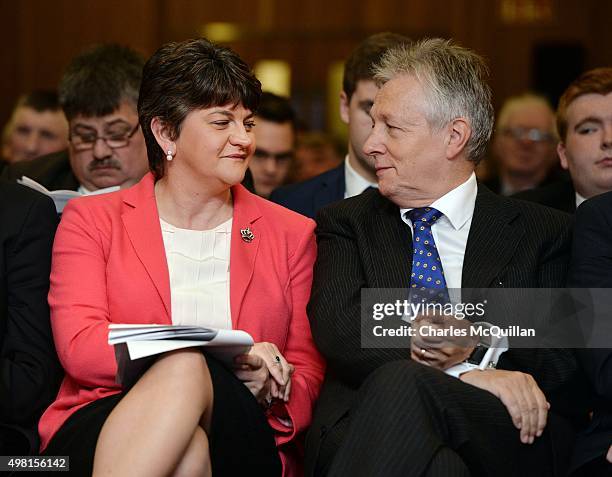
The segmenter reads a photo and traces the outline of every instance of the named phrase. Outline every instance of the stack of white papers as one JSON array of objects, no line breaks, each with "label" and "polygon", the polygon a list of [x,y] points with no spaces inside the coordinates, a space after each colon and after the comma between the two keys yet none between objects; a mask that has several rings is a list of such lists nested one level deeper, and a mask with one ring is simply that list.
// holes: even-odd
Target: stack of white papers
[{"label": "stack of white papers", "polygon": [[[51,197],[55,205],[57,213],[62,213],[67,201],[73,198],[83,196],[80,192],[73,190],[59,190],[51,191],[49,190],[41,184],[26,176],[22,176],[17,182],[21,184]],[[84,195],[97,195],[116,191],[120,189],[119,185],[106,188],[100,189]]]},{"label": "stack of white papers", "polygon": [[159,325],[109,324],[108,344],[115,346],[115,354],[118,366],[117,377],[117,382],[125,387],[131,386],[152,363],[157,355],[170,351],[191,347],[205,347],[207,353],[224,362],[229,363],[238,355],[248,353],[254,342],[253,338],[247,333],[241,330],[216,329],[181,325]]}]

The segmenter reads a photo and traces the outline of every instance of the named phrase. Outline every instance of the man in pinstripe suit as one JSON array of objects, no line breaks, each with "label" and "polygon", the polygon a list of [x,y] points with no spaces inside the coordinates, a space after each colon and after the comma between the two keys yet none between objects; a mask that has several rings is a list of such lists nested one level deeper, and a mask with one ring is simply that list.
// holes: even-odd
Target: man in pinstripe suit
[{"label": "man in pinstripe suit", "polygon": [[323,209],[318,216],[318,256],[309,311],[315,342],[328,361],[327,375],[307,441],[306,475],[373,476],[562,475],[571,443],[571,425],[557,413],[564,402],[564,392],[578,368],[572,354],[563,350],[510,349],[500,357],[497,368],[444,374],[465,360],[473,350],[456,346],[433,350],[417,339],[403,349],[372,349],[360,347],[360,289],[367,288],[431,287],[437,288],[536,287],[564,287],[567,270],[571,223],[568,215],[535,205],[496,196],[475,181],[474,168],[483,153],[491,133],[493,116],[484,62],[478,55],[444,40],[436,39],[390,50],[379,65],[376,78],[381,86],[371,111],[373,126],[363,150],[375,159],[379,188]]}]

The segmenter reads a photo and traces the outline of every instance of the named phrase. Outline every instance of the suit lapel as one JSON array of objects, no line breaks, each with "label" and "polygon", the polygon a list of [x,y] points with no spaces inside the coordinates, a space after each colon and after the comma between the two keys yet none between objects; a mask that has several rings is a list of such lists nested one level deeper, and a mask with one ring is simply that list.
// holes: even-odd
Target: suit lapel
[{"label": "suit lapel", "polygon": [[126,232],[137,255],[155,286],[162,301],[168,317],[171,318],[171,308],[169,275],[159,218],[154,192],[154,183],[152,174],[147,174],[141,182],[126,191],[123,199],[127,209],[122,215],[122,219]]},{"label": "suit lapel", "polygon": [[375,204],[375,213],[370,215],[364,224],[365,229],[365,236],[369,242],[367,247],[371,255],[371,262],[375,278],[374,283],[367,283],[366,287],[383,288],[408,288],[410,284],[410,276],[412,265],[412,235],[409,226],[402,221],[400,215],[398,207],[380,194],[377,190],[363,192],[372,196]]},{"label": "suit lapel", "polygon": [[[249,192],[242,186],[238,185],[232,188],[234,210],[232,224],[230,255],[230,304],[233,327],[238,329],[238,322],[245,295],[253,275],[256,258],[261,241],[266,239],[263,228],[257,226],[257,221],[262,215],[259,208]],[[246,232],[247,228],[253,235],[252,241],[243,240],[241,230]]]},{"label": "suit lapel", "polygon": [[524,230],[513,223],[519,214],[508,199],[498,197],[486,188],[479,184],[478,193],[464,257],[462,276],[462,288],[483,288],[503,285],[494,282],[499,276],[516,251],[524,234]]}]

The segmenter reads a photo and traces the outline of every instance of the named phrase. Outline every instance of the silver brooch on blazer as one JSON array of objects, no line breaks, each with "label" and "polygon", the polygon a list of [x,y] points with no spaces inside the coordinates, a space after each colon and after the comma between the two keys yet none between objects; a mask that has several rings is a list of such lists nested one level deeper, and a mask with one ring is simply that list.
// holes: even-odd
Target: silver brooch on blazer
[{"label": "silver brooch on blazer", "polygon": [[255,236],[251,230],[248,227],[244,229],[240,229],[240,231],[241,237],[244,242],[249,243],[253,241],[255,237]]}]

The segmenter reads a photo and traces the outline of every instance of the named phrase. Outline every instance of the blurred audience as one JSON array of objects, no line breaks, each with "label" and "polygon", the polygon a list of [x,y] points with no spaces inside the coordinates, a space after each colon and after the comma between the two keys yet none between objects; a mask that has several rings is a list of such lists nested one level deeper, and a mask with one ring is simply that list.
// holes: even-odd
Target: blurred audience
[{"label": "blurred audience", "polygon": [[560,99],[556,118],[559,137],[557,150],[561,165],[564,169],[568,170],[571,177],[521,194],[516,194],[518,198],[535,202],[572,213],[584,200],[612,190],[612,68],[597,68],[584,73],[567,88]]},{"label": "blurred audience", "polygon": [[60,151],[66,148],[68,144],[68,123],[59,105],[57,93],[51,91],[39,90],[21,96],[16,103],[10,118],[3,131],[2,138],[2,158],[10,163],[22,161],[28,161],[44,155]]},{"label": "blurred audience", "polygon": [[[343,121],[348,124],[349,132],[348,153],[343,163],[333,169],[318,175],[304,182],[279,189],[270,197],[276,202],[313,219],[320,208],[330,203],[357,195],[370,187],[377,187],[376,183],[377,179],[373,159],[363,152],[363,145],[372,127],[370,112],[375,97],[379,89],[373,79],[373,68],[388,49],[397,45],[410,43],[409,38],[393,33],[379,33],[366,38],[350,55],[345,65],[343,81],[343,90],[340,94],[340,114]],[[299,176],[306,178],[312,170],[332,162],[331,145],[325,155],[310,145],[305,149],[309,153],[300,158],[301,148],[297,149],[301,169]]]},{"label": "blurred audience", "polygon": [[268,198],[273,190],[285,183],[294,156],[296,135],[295,113],[288,99],[279,96],[268,92],[264,92],[256,115],[255,137],[256,147],[249,166],[253,177],[255,192],[262,197]]},{"label": "blurred audience", "polygon": [[550,174],[556,162],[555,157],[555,145],[554,112],[547,100],[543,97],[529,93],[507,99],[499,112],[492,149],[497,168],[497,173],[484,183],[494,192],[504,195],[511,195],[518,192],[536,187],[541,184],[554,179],[555,174]]},{"label": "blurred audience", "polygon": [[85,193],[112,186],[128,187],[139,181],[148,170],[144,140],[140,128],[136,109],[144,59],[130,48],[109,44],[91,48],[74,58],[68,66],[59,84],[59,100],[69,124],[69,150],[41,157],[28,163],[12,165],[4,169],[3,176],[16,180],[23,175],[30,177],[50,189],[73,189]]},{"label": "blurred audience", "polygon": [[339,150],[338,145],[334,138],[324,132],[316,131],[306,131],[298,134],[297,144],[293,166],[289,172],[288,183],[301,182],[312,178],[330,170],[338,166],[342,160],[342,154]]},{"label": "blurred audience", "polygon": [[58,219],[52,201],[48,197],[20,185],[0,180],[0,424],[0,455],[27,455],[36,454],[38,450],[37,422],[42,412],[55,396],[61,377],[61,370],[52,339],[47,298],[51,260],[51,249]]}]

